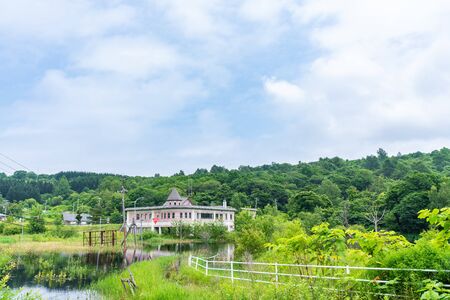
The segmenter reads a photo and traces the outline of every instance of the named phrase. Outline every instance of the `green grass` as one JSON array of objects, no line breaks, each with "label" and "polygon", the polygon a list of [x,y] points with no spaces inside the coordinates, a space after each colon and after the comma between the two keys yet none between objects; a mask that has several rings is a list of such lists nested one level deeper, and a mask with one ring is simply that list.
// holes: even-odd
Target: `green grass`
[{"label": "green grass", "polygon": [[121,284],[120,278],[128,278],[129,274],[126,270],[120,274],[113,274],[103,279],[93,286],[97,290],[108,299],[211,299],[214,294],[208,291],[204,287],[200,287],[195,285],[183,286],[173,281],[167,279],[166,276],[171,276],[166,272],[174,261],[174,257],[166,257],[152,261],[148,261],[135,264],[130,267],[131,272],[132,272],[138,286],[135,297],[131,297],[130,293],[125,292]]},{"label": "green grass", "polygon": [[[107,299],[222,299],[238,300],[243,299],[309,299],[342,299],[349,295],[338,294],[319,288],[312,292],[306,282],[298,282],[277,287],[275,285],[250,282],[236,281],[233,285],[230,280],[206,276],[200,272],[186,265],[186,258],[183,258],[180,268],[175,267],[178,257],[163,257],[155,260],[137,263],[133,264],[130,268],[138,287],[134,296],[123,288],[120,279],[129,277],[128,271],[124,271],[119,274],[111,274],[93,285],[92,288],[96,290]],[[361,299],[356,295],[351,295],[353,299]]]}]

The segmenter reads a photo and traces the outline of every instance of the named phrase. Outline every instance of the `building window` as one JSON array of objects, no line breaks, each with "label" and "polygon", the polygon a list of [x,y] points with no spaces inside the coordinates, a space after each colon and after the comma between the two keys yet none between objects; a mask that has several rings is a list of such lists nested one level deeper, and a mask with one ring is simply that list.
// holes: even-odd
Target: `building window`
[{"label": "building window", "polygon": [[172,213],[172,217],[174,220],[175,217],[175,213]]},{"label": "building window", "polygon": [[225,220],[227,220],[228,214],[225,214]]},{"label": "building window", "polygon": [[184,213],[180,212],[180,218],[183,218],[183,214]]},{"label": "building window", "polygon": [[233,214],[230,214],[230,220],[233,220]]},{"label": "building window", "polygon": [[197,219],[200,219],[200,213],[197,213]]},{"label": "building window", "polygon": [[140,216],[140,214],[137,214],[136,217],[137,220],[139,220]]},{"label": "building window", "polygon": [[191,212],[189,212],[189,216],[190,220],[192,217],[191,216]]},{"label": "building window", "polygon": [[210,213],[201,213],[200,216],[201,214],[201,219],[214,219],[214,214]]}]

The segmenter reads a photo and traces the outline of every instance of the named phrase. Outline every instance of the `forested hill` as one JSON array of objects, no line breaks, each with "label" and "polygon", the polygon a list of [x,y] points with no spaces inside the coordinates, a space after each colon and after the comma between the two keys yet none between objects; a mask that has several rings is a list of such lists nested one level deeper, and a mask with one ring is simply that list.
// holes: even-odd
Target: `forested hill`
[{"label": "forested hill", "polygon": [[326,220],[332,225],[346,225],[359,224],[368,228],[373,227],[376,219],[380,219],[381,228],[395,230],[405,233],[416,233],[425,228],[425,223],[417,218],[417,213],[420,209],[450,206],[450,149],[445,148],[429,153],[415,153],[403,155],[390,156],[380,148],[377,153],[358,160],[346,160],[339,158],[323,158],[311,163],[285,164],[274,163],[257,167],[241,166],[235,171],[214,165],[210,170],[200,169],[190,175],[186,175],[181,171],[173,176],[135,177],[79,172],[63,172],[52,175],[38,175],[20,170],[10,176],[0,173],[0,200],[10,213],[18,215],[26,213],[27,209],[38,202],[51,207],[50,212],[57,212],[74,209],[83,212],[89,212],[97,219],[99,215],[109,216],[119,221],[121,204],[119,190],[122,182],[127,189],[127,206],[132,206],[134,201],[139,198],[137,206],[161,204],[166,199],[170,187],[177,187],[184,196],[190,194],[193,201],[199,204],[221,204],[224,199],[233,207],[254,207],[263,208],[268,205],[277,206],[279,210],[285,211],[293,218],[298,217],[307,228]]}]

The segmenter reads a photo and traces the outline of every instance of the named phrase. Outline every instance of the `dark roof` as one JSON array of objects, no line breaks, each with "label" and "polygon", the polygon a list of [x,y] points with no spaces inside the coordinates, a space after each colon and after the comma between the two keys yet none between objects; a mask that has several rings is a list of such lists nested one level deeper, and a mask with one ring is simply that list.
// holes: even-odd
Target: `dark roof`
[{"label": "dark roof", "polygon": [[172,188],[172,189],[167,199],[167,201],[182,201],[183,199],[178,192],[176,188]]}]

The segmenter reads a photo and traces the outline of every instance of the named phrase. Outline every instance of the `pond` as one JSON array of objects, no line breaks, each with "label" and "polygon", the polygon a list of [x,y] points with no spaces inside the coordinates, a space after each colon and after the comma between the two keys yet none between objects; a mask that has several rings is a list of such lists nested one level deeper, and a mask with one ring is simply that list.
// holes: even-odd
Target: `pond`
[{"label": "pond", "polygon": [[[123,253],[119,252],[97,252],[69,254],[65,253],[46,252],[21,255],[16,255],[17,266],[11,273],[11,278],[7,285],[14,289],[20,289],[21,293],[36,292],[40,294],[43,299],[100,299],[99,295],[88,289],[90,284],[110,273],[123,269],[125,265]],[[231,259],[235,247],[230,244],[217,244],[183,243],[181,244],[164,244],[148,246],[141,248],[127,250],[125,257],[128,264],[138,261],[153,259],[159,257],[172,255],[178,253],[189,253],[205,257],[218,254],[225,259]]]}]

